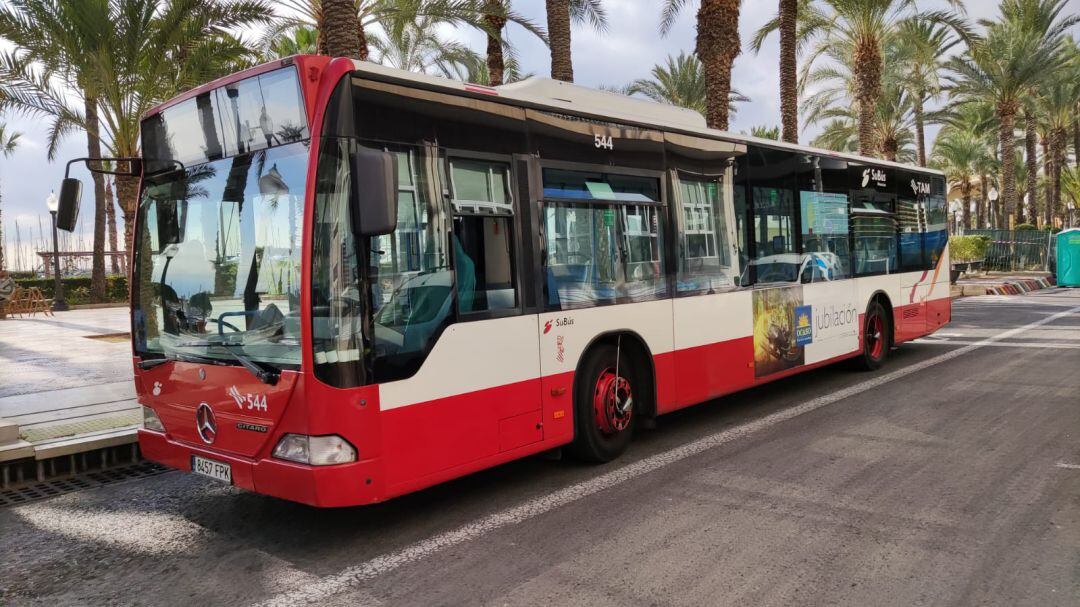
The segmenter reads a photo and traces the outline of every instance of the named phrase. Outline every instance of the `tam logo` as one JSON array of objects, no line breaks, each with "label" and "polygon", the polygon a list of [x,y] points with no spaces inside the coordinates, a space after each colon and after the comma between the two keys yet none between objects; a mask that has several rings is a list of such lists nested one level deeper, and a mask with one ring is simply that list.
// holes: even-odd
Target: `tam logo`
[{"label": "tam logo", "polygon": [[553,320],[549,320],[545,322],[543,334],[545,334],[549,333],[552,328],[553,324]]},{"label": "tam logo", "polygon": [[915,194],[920,195],[930,195],[931,187],[930,183],[924,182],[920,182],[913,179],[910,184],[912,189]]}]

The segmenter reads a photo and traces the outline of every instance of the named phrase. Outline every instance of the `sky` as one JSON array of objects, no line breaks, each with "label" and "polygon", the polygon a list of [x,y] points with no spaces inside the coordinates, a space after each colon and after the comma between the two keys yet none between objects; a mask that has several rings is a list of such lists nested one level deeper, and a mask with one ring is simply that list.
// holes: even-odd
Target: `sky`
[{"label": "sky", "polygon": [[[694,47],[694,24],[698,1],[688,2],[672,31],[664,38],[656,31],[661,0],[604,0],[611,31],[601,36],[587,26],[573,26],[572,47],[576,83],[592,87],[621,85],[638,78],[647,77],[653,65],[682,51],[692,52]],[[46,220],[45,200],[51,190],[59,188],[66,160],[86,154],[85,134],[77,133],[66,138],[59,149],[56,160],[50,162],[46,154],[47,123],[38,117],[9,115],[0,117],[10,128],[23,133],[19,149],[13,158],[0,158],[0,186],[5,236],[11,240],[15,221],[36,228],[39,214]],[[756,55],[747,48],[746,42],[756,30],[775,15],[777,2],[773,0],[743,0],[739,29],[745,48],[734,64],[733,86],[752,100],[740,105],[730,128],[735,132],[749,131],[753,125],[779,125],[778,39],[775,34],[767,40],[761,52]],[[550,52],[540,41],[519,26],[509,25],[507,35],[516,48],[524,72],[547,77],[550,69]],[[542,26],[546,25],[545,4],[542,0],[514,0],[515,10]],[[997,13],[997,0],[966,0],[968,18],[993,18]],[[87,235],[92,229],[91,191],[88,177],[83,170],[84,196],[79,230]],[[481,53],[486,43],[481,32],[462,29],[453,33]],[[945,0],[922,0],[920,8],[941,9],[948,7]],[[801,126],[800,142],[808,142],[817,132],[817,128]],[[1080,12],[1080,0],[1070,0],[1069,11]],[[936,130],[930,129],[928,136],[931,140]]]}]

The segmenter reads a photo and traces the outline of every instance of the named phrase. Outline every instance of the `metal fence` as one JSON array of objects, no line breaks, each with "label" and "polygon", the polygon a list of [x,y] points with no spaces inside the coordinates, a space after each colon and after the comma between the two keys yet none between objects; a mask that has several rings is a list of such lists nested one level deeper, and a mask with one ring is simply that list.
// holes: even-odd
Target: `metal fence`
[{"label": "metal fence", "polygon": [[1036,230],[967,230],[964,235],[976,235],[985,236],[990,239],[983,268],[992,271],[1021,271],[1025,270],[1046,271],[1054,271],[1056,255],[1056,239],[1048,231]]}]

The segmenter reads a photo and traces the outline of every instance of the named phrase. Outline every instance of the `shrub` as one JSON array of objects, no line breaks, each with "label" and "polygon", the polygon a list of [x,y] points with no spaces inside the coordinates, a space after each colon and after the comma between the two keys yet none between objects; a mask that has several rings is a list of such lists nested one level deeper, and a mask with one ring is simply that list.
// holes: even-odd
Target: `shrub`
[{"label": "shrub", "polygon": [[949,239],[949,245],[951,256],[953,261],[971,261],[984,259],[990,240],[987,236],[951,236]]},{"label": "shrub", "polygon": [[1015,231],[1034,231],[1039,229],[1035,225],[1028,223],[1020,223],[1015,226]]},{"label": "shrub", "polygon": [[[76,305],[90,303],[89,297],[91,278],[84,276],[79,277],[70,277],[62,279],[64,287],[65,300],[70,304]],[[127,301],[128,295],[127,276],[107,276],[106,281],[106,303],[122,303]],[[54,278],[16,278],[15,282],[19,287],[27,288],[38,287],[46,298],[52,298],[54,289]]]}]

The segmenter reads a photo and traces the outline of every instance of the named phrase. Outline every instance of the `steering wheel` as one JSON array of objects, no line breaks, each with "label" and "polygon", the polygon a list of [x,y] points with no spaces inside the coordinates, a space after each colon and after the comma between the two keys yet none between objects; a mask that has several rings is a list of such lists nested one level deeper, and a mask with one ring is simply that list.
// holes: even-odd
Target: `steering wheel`
[{"label": "steering wheel", "polygon": [[219,324],[219,325],[230,328],[235,332],[242,332],[242,330],[229,322],[214,318],[208,318],[207,322]]}]

